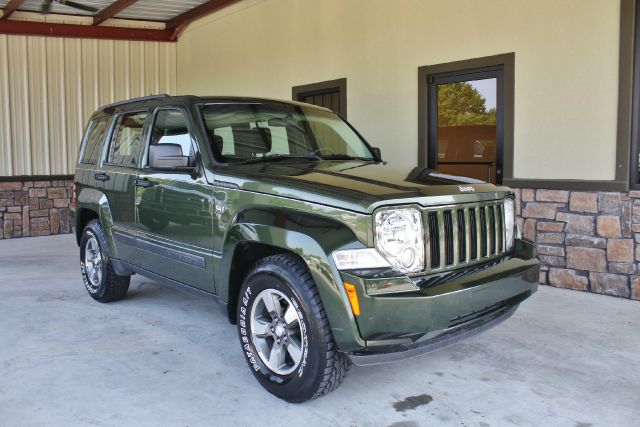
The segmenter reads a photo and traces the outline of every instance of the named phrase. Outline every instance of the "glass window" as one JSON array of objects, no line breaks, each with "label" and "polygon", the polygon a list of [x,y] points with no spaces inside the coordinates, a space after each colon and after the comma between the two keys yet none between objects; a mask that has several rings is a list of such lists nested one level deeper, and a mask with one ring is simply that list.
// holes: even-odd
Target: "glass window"
[{"label": "glass window", "polygon": [[498,103],[498,72],[485,72],[474,75],[465,73],[436,77],[431,85],[436,104],[435,113],[430,120],[430,132],[437,144],[433,163],[438,170],[450,174],[470,177],[495,183],[500,181],[500,170],[497,150],[500,130],[498,123],[499,108]]},{"label": "glass window", "polygon": [[292,157],[304,157],[316,159],[346,159],[350,158],[373,160],[373,156],[366,144],[340,117],[331,112],[319,109],[279,103],[249,104],[216,104],[203,107],[203,117],[212,142],[214,152],[222,156],[225,161],[232,162],[287,156]]},{"label": "glass window", "polygon": [[81,163],[86,164],[95,164],[98,159],[102,149],[110,117],[102,117],[91,121],[87,130],[85,138],[85,146],[83,152]]},{"label": "glass window", "polygon": [[142,142],[142,134],[147,114],[146,112],[139,112],[124,115],[120,118],[114,138],[110,149],[109,162],[127,166],[133,166],[137,165],[140,149]]},{"label": "glass window", "polygon": [[183,156],[189,156],[193,161],[195,153],[188,127],[186,119],[183,113],[177,110],[160,110],[156,115],[153,127],[151,133],[151,145],[162,144],[171,144],[180,145]]}]

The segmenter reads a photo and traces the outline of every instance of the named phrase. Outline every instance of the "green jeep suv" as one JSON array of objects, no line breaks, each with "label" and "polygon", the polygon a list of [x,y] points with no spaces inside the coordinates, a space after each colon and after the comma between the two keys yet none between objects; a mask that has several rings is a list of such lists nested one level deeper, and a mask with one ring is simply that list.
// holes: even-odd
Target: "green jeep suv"
[{"label": "green jeep suv", "polygon": [[237,325],[242,352],[254,376],[269,392],[290,402],[301,402],[324,395],[341,384],[351,364],[368,365],[406,359],[429,352],[486,329],[509,317],[537,288],[538,264],[533,246],[520,238],[515,221],[515,195],[507,188],[425,169],[390,165],[349,124],[327,109],[302,103],[262,99],[158,95],[103,106],[90,117],[78,156],[72,202],[82,277],[88,293],[99,302],[115,301],[126,296],[131,275],[139,274],[164,284],[218,300],[230,322]]}]

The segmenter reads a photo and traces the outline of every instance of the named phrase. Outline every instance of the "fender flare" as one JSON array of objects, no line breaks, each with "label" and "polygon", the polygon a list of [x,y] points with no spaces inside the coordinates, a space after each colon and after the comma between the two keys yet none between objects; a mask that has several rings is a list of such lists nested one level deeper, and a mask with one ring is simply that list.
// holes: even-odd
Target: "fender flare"
[{"label": "fender flare", "polygon": [[[225,284],[218,289],[221,301],[231,301],[229,280],[237,246],[242,243],[254,243],[271,246],[297,255],[304,260],[314,280],[327,315],[334,338],[342,351],[352,351],[365,345],[361,336],[346,293],[342,284],[342,278],[331,257],[331,253],[338,249],[364,247],[349,228],[336,220],[319,216],[269,207],[255,209],[250,213],[246,211],[236,217],[236,221],[229,230],[226,237],[216,283]],[[295,230],[291,229],[283,219],[293,214],[297,220]],[[310,219],[308,226],[299,224],[302,218]]]},{"label": "fender flare", "polygon": [[118,258],[118,254],[117,249],[114,243],[112,232],[113,219],[110,206],[106,195],[101,191],[91,188],[83,188],[78,195],[78,204],[76,210],[76,226],[80,232],[78,225],[81,217],[78,213],[85,209],[93,211],[97,213],[98,217],[102,223],[109,247],[109,253],[112,258]]}]

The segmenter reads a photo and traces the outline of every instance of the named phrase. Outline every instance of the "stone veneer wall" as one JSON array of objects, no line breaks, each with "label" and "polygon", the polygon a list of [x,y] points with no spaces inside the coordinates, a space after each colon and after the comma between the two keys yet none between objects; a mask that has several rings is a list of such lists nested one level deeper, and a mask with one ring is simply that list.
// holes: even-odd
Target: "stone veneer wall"
[{"label": "stone veneer wall", "polygon": [[72,182],[71,180],[37,180],[33,181],[24,181],[0,182],[0,239],[6,239],[19,237],[38,236],[67,233],[71,232],[69,206]]},{"label": "stone veneer wall", "polygon": [[535,242],[541,263],[540,283],[561,287],[640,300],[640,191],[620,192],[598,192],[520,189],[516,189],[516,210],[523,235],[527,239]]}]

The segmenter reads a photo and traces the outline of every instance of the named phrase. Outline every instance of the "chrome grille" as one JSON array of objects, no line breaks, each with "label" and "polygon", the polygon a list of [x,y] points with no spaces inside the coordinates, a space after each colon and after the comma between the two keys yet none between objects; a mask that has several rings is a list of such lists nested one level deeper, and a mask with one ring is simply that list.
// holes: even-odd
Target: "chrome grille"
[{"label": "chrome grille", "polygon": [[485,262],[499,257],[505,253],[503,200],[491,201],[431,208],[425,210],[426,249],[426,273],[432,273],[452,270]]}]

